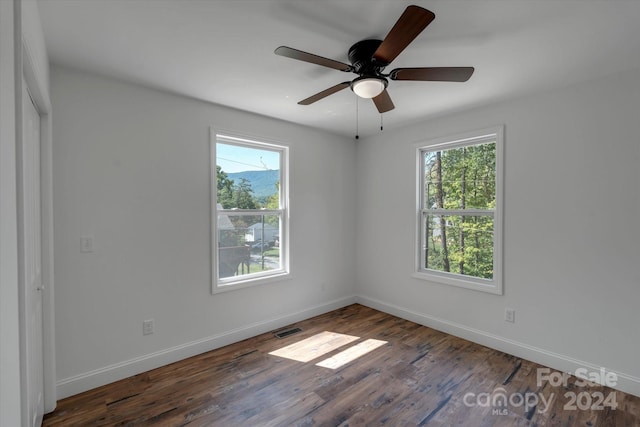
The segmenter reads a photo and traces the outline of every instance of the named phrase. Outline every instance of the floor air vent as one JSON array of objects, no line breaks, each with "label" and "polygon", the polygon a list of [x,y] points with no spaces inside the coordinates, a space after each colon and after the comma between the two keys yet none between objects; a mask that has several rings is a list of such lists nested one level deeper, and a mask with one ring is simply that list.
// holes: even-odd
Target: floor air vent
[{"label": "floor air vent", "polygon": [[285,330],[278,331],[274,333],[275,337],[279,338],[283,338],[297,333],[302,332],[302,329],[298,327],[294,327],[296,328],[285,329]]}]

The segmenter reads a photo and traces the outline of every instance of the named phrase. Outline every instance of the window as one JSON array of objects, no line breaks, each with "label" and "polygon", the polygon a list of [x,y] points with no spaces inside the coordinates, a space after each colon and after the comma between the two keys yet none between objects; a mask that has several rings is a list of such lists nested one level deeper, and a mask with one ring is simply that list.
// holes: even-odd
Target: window
[{"label": "window", "polygon": [[212,272],[214,293],[262,283],[269,279],[281,278],[289,273],[288,250],[288,193],[287,189],[288,147],[274,144],[212,133],[212,158],[216,174],[212,171],[213,191],[212,246],[214,250]]},{"label": "window", "polygon": [[428,280],[502,295],[501,258],[503,139],[502,127],[458,137],[432,141],[418,148],[418,257],[416,277]]}]

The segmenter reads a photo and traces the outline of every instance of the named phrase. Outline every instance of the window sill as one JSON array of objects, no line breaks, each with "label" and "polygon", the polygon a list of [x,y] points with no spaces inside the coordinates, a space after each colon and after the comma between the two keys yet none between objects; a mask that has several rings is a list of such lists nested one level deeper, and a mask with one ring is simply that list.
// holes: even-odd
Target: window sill
[{"label": "window sill", "polygon": [[284,281],[293,279],[292,278],[291,272],[283,272],[266,275],[262,275],[241,280],[237,280],[224,282],[219,282],[213,286],[212,294],[222,293],[246,288]]},{"label": "window sill", "polygon": [[502,285],[495,280],[478,279],[451,273],[442,273],[422,271],[417,271],[411,276],[414,278],[429,282],[459,287],[492,294],[499,295],[503,294]]}]

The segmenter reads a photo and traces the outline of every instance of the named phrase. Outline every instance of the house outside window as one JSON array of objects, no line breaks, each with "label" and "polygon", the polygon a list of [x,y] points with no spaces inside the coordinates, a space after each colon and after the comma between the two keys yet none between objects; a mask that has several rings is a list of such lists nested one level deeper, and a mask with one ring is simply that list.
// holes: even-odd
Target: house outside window
[{"label": "house outside window", "polygon": [[416,272],[415,277],[435,282],[498,294],[502,294],[502,212],[503,128],[499,127],[454,137],[435,140],[422,144],[417,148],[418,166],[418,232]]},{"label": "house outside window", "polygon": [[289,222],[288,199],[288,146],[217,133],[212,130],[211,150],[212,154],[212,196],[214,211],[212,218],[212,246],[213,250],[212,271],[214,293],[255,285],[282,278],[289,274],[288,226]]}]

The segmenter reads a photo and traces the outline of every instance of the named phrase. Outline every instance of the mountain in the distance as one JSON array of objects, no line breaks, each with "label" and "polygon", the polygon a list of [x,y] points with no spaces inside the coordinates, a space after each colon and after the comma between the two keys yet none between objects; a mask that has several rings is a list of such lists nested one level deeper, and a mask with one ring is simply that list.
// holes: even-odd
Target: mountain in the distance
[{"label": "mountain in the distance", "polygon": [[243,178],[249,182],[253,190],[254,197],[262,202],[268,197],[277,192],[276,185],[279,179],[279,170],[261,170],[259,171],[248,171],[229,173],[226,175],[237,184]]}]

